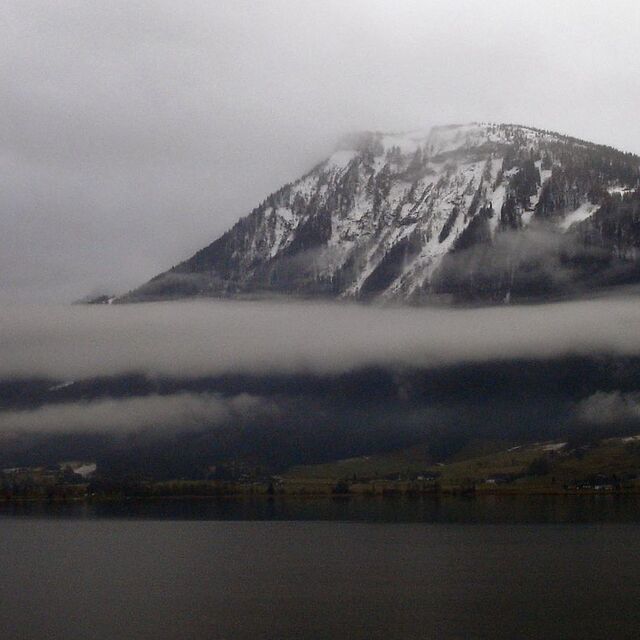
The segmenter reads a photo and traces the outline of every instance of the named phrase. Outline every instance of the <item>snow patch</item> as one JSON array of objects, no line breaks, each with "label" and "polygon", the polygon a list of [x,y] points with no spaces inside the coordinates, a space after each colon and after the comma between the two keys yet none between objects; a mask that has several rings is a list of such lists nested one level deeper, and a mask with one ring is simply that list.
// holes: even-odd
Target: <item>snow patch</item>
[{"label": "snow patch", "polygon": [[504,184],[500,184],[494,191],[490,198],[493,210],[493,216],[489,219],[489,223],[492,234],[495,234],[500,220],[500,214],[504,201],[506,193],[506,189]]},{"label": "snow patch", "polygon": [[564,448],[567,444],[567,442],[560,442],[558,443],[552,443],[544,444],[539,448],[543,451],[548,452],[555,452],[560,450]]},{"label": "snow patch", "polygon": [[275,211],[276,215],[281,219],[287,222],[293,222],[294,217],[293,213],[291,209],[287,207],[278,207]]},{"label": "snow patch", "polygon": [[567,230],[574,224],[588,219],[600,206],[589,202],[585,202],[574,211],[566,215],[559,225],[562,229]]},{"label": "snow patch", "polygon": [[628,193],[632,192],[634,190],[627,187],[620,186],[612,186],[607,188],[607,190],[610,195],[614,195],[623,196]]},{"label": "snow patch", "polygon": [[75,381],[68,381],[52,386],[48,388],[48,391],[56,391],[69,387],[75,383]]},{"label": "snow patch", "polygon": [[78,467],[73,470],[75,474],[79,475],[84,478],[88,478],[96,472],[97,468],[97,463],[88,463]]}]

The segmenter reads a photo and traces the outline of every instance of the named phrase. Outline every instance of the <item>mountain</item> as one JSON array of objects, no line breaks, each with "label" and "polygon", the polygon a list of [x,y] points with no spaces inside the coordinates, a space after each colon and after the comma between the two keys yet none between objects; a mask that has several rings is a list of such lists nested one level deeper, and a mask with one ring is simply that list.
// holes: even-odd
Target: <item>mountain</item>
[{"label": "mountain", "polygon": [[566,295],[608,285],[640,281],[640,157],[548,131],[516,125],[470,124],[436,127],[429,131],[400,134],[364,133],[345,138],[331,156],[296,181],[279,189],[219,238],[183,262],[115,301],[126,302],[186,297],[274,294],[420,303],[442,296],[459,300],[504,301]]}]

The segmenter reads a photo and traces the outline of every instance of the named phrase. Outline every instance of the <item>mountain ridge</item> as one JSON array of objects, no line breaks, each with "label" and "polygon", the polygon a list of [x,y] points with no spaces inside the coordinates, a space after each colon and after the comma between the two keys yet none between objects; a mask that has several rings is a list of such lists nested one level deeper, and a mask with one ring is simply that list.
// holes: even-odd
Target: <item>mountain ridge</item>
[{"label": "mountain ridge", "polygon": [[199,296],[286,295],[411,303],[423,303],[442,295],[465,300],[503,301],[561,295],[577,290],[640,281],[640,158],[633,154],[550,131],[519,125],[475,123],[460,125],[447,125],[403,133],[362,132],[343,137],[333,154],[299,178],[274,192],[220,237],[184,261],[113,301],[130,302]]}]

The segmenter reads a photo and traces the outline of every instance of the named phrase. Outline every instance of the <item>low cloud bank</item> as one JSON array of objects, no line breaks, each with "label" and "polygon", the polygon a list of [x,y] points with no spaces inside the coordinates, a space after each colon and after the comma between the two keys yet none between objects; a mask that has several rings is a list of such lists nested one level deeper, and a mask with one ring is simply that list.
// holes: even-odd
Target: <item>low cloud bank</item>
[{"label": "low cloud bank", "polygon": [[34,410],[10,411],[0,412],[0,433],[17,432],[78,433],[125,432],[133,430],[186,429],[215,425],[260,414],[271,410],[270,403],[244,393],[232,398],[224,398],[210,394],[196,394],[182,393],[167,396],[157,395],[115,400],[115,399],[47,405]]},{"label": "low cloud bank", "polygon": [[593,425],[631,423],[640,421],[640,392],[624,393],[616,391],[613,392],[598,392],[581,401],[577,407],[576,412],[577,418],[584,423]]},{"label": "low cloud bank", "polygon": [[457,309],[426,308],[416,309],[378,308],[353,305],[218,301],[102,306],[13,306],[0,309],[0,378],[41,377],[64,380],[138,372],[150,375],[188,377],[237,373],[267,374],[278,373],[340,373],[366,366],[396,366],[424,367],[461,362],[478,362],[492,359],[537,358],[592,354],[640,355],[640,296],[631,295],[574,302],[529,306]]}]

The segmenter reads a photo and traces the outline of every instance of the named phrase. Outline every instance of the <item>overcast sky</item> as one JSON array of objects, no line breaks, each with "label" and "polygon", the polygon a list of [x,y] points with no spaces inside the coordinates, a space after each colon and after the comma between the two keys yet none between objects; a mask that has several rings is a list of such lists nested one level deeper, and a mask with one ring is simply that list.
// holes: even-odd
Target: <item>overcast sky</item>
[{"label": "overcast sky", "polygon": [[523,123],[551,129],[640,153],[640,36],[640,3],[574,1],[378,1],[374,0],[188,1],[4,0],[0,22],[0,301],[72,300],[91,292],[126,290],[183,259],[212,240],[283,183],[297,177],[327,154],[341,134],[360,129],[403,130],[474,120]]}]

